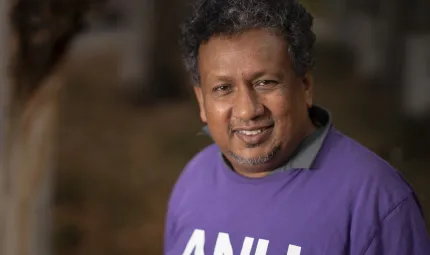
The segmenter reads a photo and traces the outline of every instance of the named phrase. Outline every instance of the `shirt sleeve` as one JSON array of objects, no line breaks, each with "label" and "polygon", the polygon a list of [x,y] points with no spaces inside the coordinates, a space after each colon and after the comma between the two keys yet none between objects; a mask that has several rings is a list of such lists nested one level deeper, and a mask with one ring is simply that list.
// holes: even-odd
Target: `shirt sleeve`
[{"label": "shirt sleeve", "polygon": [[167,254],[167,253],[171,248],[173,246],[174,238],[174,217],[171,209],[170,203],[169,203],[166,215],[165,221],[164,240],[164,246],[163,244],[164,253],[162,254]]},{"label": "shirt sleeve", "polygon": [[364,253],[364,255],[430,255],[430,239],[427,231],[426,226],[419,204],[414,195],[412,195],[404,200],[385,217],[376,231],[372,240],[371,241],[369,246]]},{"label": "shirt sleeve", "polygon": [[163,246],[164,254],[168,254],[169,252],[175,244],[176,240],[177,216],[178,205],[180,197],[183,195],[182,182],[183,176],[182,178],[182,174],[178,179],[173,188],[170,195],[167,206],[165,219],[164,234]]}]

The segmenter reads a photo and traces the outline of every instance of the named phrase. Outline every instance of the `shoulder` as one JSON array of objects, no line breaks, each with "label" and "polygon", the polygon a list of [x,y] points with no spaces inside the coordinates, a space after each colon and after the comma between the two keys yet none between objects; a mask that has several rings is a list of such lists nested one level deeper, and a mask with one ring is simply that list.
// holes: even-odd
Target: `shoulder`
[{"label": "shoulder", "polygon": [[345,135],[337,130],[333,129],[329,138],[329,151],[327,155],[327,164],[332,164],[337,176],[342,180],[349,185],[351,190],[368,202],[375,198],[375,205],[383,207],[387,210],[397,205],[402,201],[413,193],[412,187],[400,172],[385,160],[355,140]]},{"label": "shoulder", "polygon": [[206,175],[210,173],[210,168],[215,166],[215,163],[219,155],[219,149],[216,144],[212,144],[204,148],[191,159],[186,165],[179,176],[172,190],[171,199],[179,194],[183,194],[186,189],[190,187],[196,183],[199,183],[197,179],[206,179]]},{"label": "shoulder", "polygon": [[326,148],[321,151],[324,155],[321,160],[324,167],[321,173],[328,176],[329,182],[333,188],[335,196],[338,201],[346,201],[347,205],[347,214],[349,218],[350,226],[350,231],[354,240],[354,249],[358,250],[362,250],[368,247],[370,241],[380,227],[383,221],[389,216],[395,218],[392,220],[398,221],[396,226],[404,226],[412,217],[415,223],[422,220],[421,207],[411,186],[401,173],[385,160],[355,140],[333,129],[327,138],[325,145]]},{"label": "shoulder", "polygon": [[219,148],[216,144],[213,144],[209,145],[204,148],[193,157],[187,164],[184,168],[181,175],[181,178],[187,178],[187,176],[192,175],[198,174],[200,172],[205,172],[201,169],[204,168],[208,168],[209,166],[214,164],[214,163],[217,159],[219,155]]}]

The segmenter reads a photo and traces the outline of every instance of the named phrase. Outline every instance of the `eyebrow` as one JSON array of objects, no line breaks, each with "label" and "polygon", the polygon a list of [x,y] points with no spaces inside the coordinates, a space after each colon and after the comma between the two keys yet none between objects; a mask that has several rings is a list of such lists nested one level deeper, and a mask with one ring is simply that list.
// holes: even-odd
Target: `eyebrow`
[{"label": "eyebrow", "polygon": [[253,74],[249,77],[250,79],[248,80],[254,80],[259,78],[263,76],[268,74],[267,70],[262,70],[260,71],[259,71]]},{"label": "eyebrow", "polygon": [[[230,83],[234,80],[233,79],[231,76],[224,74],[215,74],[206,76],[206,77],[213,82],[220,83],[218,82],[225,83]],[[209,78],[210,77],[212,78]]]},{"label": "eyebrow", "polygon": [[[232,78],[231,76],[226,74],[221,73],[219,74],[213,74],[213,76],[215,79],[224,81],[228,81],[232,80]],[[252,80],[256,79],[260,77],[268,74],[267,70],[262,70],[251,74],[248,78],[248,79]]]}]

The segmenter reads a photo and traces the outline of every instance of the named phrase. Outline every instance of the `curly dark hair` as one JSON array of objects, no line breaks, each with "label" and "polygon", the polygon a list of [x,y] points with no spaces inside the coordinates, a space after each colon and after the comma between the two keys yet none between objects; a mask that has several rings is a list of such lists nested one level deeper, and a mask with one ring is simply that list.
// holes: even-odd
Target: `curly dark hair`
[{"label": "curly dark hair", "polygon": [[312,30],[313,16],[296,0],[196,0],[193,6],[193,12],[185,21],[181,26],[181,45],[183,57],[186,69],[191,73],[192,79],[195,85],[199,85],[200,81],[197,65],[198,52],[200,45],[208,41],[212,36],[223,35],[233,35],[242,33],[247,30],[257,28],[269,28],[284,36],[288,44],[288,51],[296,74],[302,76],[314,66],[314,58],[313,49],[316,38]]}]

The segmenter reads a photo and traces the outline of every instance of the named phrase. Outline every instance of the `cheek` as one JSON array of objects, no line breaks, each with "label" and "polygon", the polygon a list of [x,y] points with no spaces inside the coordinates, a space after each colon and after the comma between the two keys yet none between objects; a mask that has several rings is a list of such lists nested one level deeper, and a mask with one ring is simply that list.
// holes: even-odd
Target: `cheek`
[{"label": "cheek", "polygon": [[230,114],[229,113],[231,108],[228,104],[220,102],[215,102],[208,100],[207,100],[204,107],[207,118],[208,125],[218,129],[224,128],[229,122],[229,118]]},{"label": "cheek", "polygon": [[221,103],[221,105],[212,103],[208,103],[205,107],[206,114],[207,118],[207,124],[210,130],[212,138],[220,147],[226,149],[229,145],[229,126],[230,122],[229,113],[229,108]]},{"label": "cheek", "polygon": [[270,111],[270,113],[274,119],[283,119],[289,115],[293,107],[292,106],[292,101],[285,95],[281,93],[277,93],[267,97],[263,100],[265,100],[264,104],[266,108]]},{"label": "cheek", "polygon": [[294,101],[285,95],[277,95],[271,97],[266,100],[266,106],[270,112],[271,116],[274,120],[277,126],[276,131],[278,139],[284,139],[288,138],[293,131],[295,124],[296,114],[297,110]]}]

